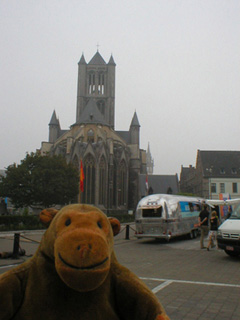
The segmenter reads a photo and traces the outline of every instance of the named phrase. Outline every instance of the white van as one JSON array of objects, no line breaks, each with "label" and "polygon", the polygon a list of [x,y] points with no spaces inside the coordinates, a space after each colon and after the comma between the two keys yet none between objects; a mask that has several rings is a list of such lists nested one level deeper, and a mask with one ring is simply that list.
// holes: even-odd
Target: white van
[{"label": "white van", "polygon": [[218,247],[224,250],[228,255],[233,256],[239,256],[240,254],[240,204],[238,204],[236,208],[233,211],[230,218],[226,220],[222,223],[218,229],[217,242],[218,240]]}]

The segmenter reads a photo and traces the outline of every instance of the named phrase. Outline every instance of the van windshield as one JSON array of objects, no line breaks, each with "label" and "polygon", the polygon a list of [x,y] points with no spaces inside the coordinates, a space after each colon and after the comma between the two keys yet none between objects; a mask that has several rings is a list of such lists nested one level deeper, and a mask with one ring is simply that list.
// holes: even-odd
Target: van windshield
[{"label": "van windshield", "polygon": [[229,219],[240,219],[240,203],[233,211]]}]

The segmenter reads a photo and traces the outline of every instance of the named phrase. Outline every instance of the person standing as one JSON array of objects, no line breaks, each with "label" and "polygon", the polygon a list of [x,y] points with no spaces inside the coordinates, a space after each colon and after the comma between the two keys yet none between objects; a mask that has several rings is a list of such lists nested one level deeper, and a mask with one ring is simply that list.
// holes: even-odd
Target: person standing
[{"label": "person standing", "polygon": [[212,248],[215,247],[214,240],[218,239],[217,238],[217,232],[219,224],[219,220],[217,216],[217,212],[216,211],[212,211],[210,221],[210,226],[209,237],[209,241],[207,247],[208,252],[209,250],[210,244]]},{"label": "person standing", "polygon": [[199,224],[201,232],[200,243],[200,247],[201,249],[205,248],[204,245],[204,238],[207,234],[208,235],[209,228],[208,225],[209,215],[208,208],[206,204],[203,205],[203,210],[200,212],[199,217]]}]

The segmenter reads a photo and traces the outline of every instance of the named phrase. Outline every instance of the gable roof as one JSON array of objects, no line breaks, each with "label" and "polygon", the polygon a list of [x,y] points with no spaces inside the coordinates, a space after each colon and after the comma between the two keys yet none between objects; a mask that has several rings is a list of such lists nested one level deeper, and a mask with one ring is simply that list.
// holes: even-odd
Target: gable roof
[{"label": "gable roof", "polygon": [[221,178],[226,177],[224,178],[240,177],[240,151],[204,151],[198,150],[198,156],[201,162],[203,171],[203,177],[217,177]]},{"label": "gable roof", "polygon": [[[172,194],[178,194],[179,190],[179,188],[178,177],[176,173],[175,175],[148,175],[148,183],[149,189],[152,188],[154,194],[159,194],[157,193],[165,194],[167,193],[169,188],[173,189],[172,190]],[[140,193],[141,197],[145,196],[146,194],[146,174],[140,174],[139,177],[139,181]]]},{"label": "gable roof", "polygon": [[93,57],[88,64],[91,65],[106,65],[106,63],[98,51],[97,51],[95,55]]},{"label": "gable roof", "polygon": [[114,131],[128,144],[130,144],[131,141],[130,136],[130,132],[128,131]]}]

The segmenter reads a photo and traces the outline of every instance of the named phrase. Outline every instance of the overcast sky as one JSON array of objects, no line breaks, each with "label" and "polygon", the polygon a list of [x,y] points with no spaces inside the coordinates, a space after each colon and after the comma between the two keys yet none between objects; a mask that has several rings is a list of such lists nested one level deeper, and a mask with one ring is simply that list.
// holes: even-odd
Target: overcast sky
[{"label": "overcast sky", "polygon": [[98,42],[100,53],[107,63],[112,53],[116,64],[115,130],[128,130],[135,110],[136,110],[141,127],[140,147],[146,150],[149,141],[155,166],[154,174],[180,174],[181,166],[195,165],[197,150],[240,150],[240,0],[115,0],[88,1],[80,0],[1,0],[0,5],[0,106],[1,110],[0,125],[0,170],[15,162],[19,164],[26,154],[40,148],[41,142],[48,140],[48,125],[54,108],[59,119],[62,129],[67,129],[76,121],[76,106],[78,62],[83,52],[88,63],[96,52]]}]

